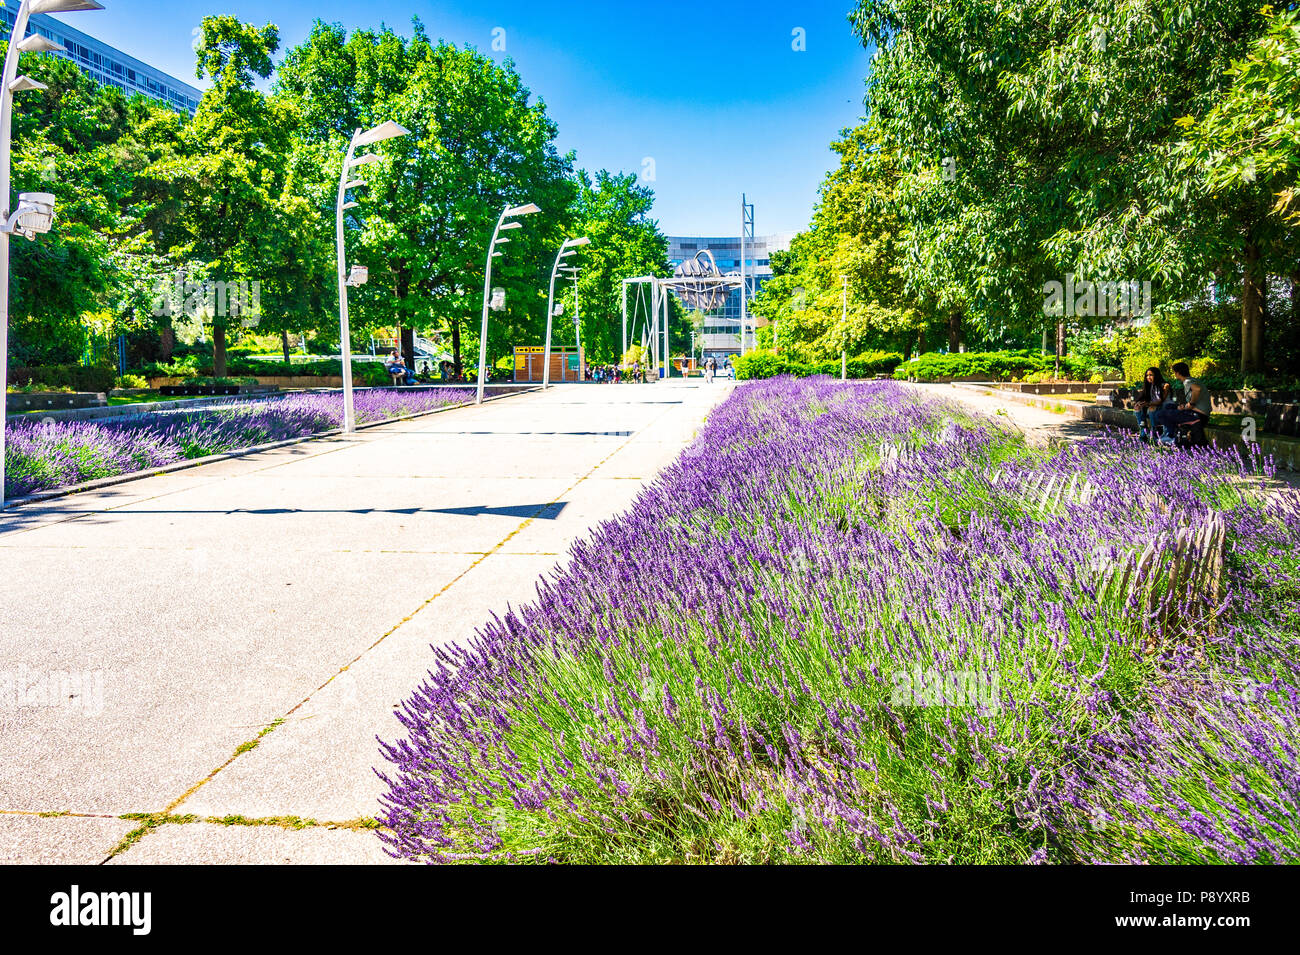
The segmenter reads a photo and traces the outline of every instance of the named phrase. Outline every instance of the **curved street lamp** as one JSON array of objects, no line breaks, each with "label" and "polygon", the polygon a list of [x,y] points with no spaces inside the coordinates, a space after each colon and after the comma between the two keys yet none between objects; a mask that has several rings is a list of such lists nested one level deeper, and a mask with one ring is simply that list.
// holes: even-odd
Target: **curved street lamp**
[{"label": "curved street lamp", "polygon": [[346,191],[366,185],[363,179],[349,180],[351,170],[379,161],[379,155],[372,153],[355,156],[357,148],[408,134],[409,130],[392,121],[387,121],[369,130],[355,129],[341,170],[336,205],[336,244],[340,323],[340,346],[344,400],[343,431],[349,433],[355,432],[355,413],[354,409],[347,293],[347,287],[363,285],[369,275],[364,266],[355,266],[350,273],[346,263],[343,211],[359,204],[346,201]]},{"label": "curved street lamp", "polygon": [[[16,231],[32,241],[36,234],[49,232],[54,214],[54,196],[47,193],[29,193],[20,195],[18,208],[11,208],[11,151],[13,94],[20,91],[46,89],[45,85],[26,76],[17,75],[20,54],[24,52],[52,52],[64,50],[62,46],[38,34],[26,35],[31,13],[77,12],[104,9],[96,0],[22,0],[9,39],[0,86],[0,396],[7,396],[8,376],[9,236]],[[0,417],[0,505],[4,500],[4,473],[6,408],[5,417]]]},{"label": "curved street lamp", "polygon": [[523,205],[505,208],[498,220],[490,242],[486,261],[482,311],[482,317],[476,398],[476,404],[481,404],[484,396],[488,324],[488,316],[490,306],[492,259],[503,254],[497,250],[497,246],[511,241],[500,237],[502,231],[521,228],[522,223],[507,220],[517,216],[528,215],[540,212],[540,208],[531,202]]},{"label": "curved street lamp", "polygon": [[590,245],[590,239],[584,236],[565,240],[558,252],[551,272],[548,302],[546,334],[544,354],[543,389],[549,388],[549,375],[552,334],[552,322],[555,311],[554,299],[556,278],[564,259],[576,254],[576,248]]}]

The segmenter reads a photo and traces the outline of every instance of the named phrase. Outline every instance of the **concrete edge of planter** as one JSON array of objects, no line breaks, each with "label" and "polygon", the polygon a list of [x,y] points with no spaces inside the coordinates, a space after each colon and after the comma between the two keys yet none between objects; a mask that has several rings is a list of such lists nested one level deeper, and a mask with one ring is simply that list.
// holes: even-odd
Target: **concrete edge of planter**
[{"label": "concrete edge of planter", "polygon": [[[90,491],[98,490],[147,478],[187,470],[205,465],[343,434],[341,427],[316,434],[257,445],[246,448],[173,463],[169,465],[103,478],[6,500],[0,503],[0,511],[41,503]],[[358,431],[473,406],[474,401],[463,403],[363,424],[356,427]],[[484,403],[531,392],[541,388],[522,388],[504,394],[485,396]]]}]

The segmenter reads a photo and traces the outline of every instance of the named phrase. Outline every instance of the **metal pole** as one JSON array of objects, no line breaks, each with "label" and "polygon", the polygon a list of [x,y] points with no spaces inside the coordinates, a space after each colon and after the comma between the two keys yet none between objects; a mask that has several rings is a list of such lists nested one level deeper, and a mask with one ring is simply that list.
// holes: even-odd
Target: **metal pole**
[{"label": "metal pole", "polygon": [[848,276],[842,276],[842,335],[844,336],[842,354],[842,372],[841,377],[842,381],[847,381],[847,328],[846,324],[847,316],[847,288]]},{"label": "metal pole", "polygon": [[550,277],[545,343],[544,356],[543,383],[543,390],[549,388],[549,374],[553,316],[554,310],[554,301],[555,281],[560,261],[565,249],[563,242],[557,254]]},{"label": "metal pole", "polygon": [[666,382],[670,377],[671,366],[670,362],[669,315],[669,293],[666,289],[661,292],[661,299],[663,311],[663,358],[664,378]]},{"label": "metal pole", "polygon": [[[15,79],[19,56],[18,43],[24,38],[29,17],[28,3],[24,0],[20,7],[10,36],[4,65],[3,84],[0,88],[0,208],[0,217],[7,222],[10,212],[12,108],[13,96],[10,86]],[[0,505],[4,500],[7,399],[9,272],[9,233],[0,231],[0,396],[5,396],[6,406],[5,417],[0,418]]]},{"label": "metal pole", "polygon": [[485,271],[485,279],[482,309],[482,317],[476,398],[476,404],[481,404],[483,399],[485,383],[484,379],[487,349],[488,317],[492,260],[498,235],[507,213],[511,207],[507,204],[497,222],[489,247]]},{"label": "metal pole", "polygon": [[344,404],[343,433],[355,432],[355,421],[350,344],[350,331],[348,311],[346,252],[344,236],[343,206],[345,201],[347,177],[354,157],[355,143],[362,130],[357,127],[349,145],[341,171],[336,202],[336,243],[340,322],[340,349]]},{"label": "metal pole", "polygon": [[585,380],[585,357],[582,352],[579,306],[578,274],[575,272],[573,277],[574,281],[574,309],[575,339],[579,360],[579,380]]},{"label": "metal pole", "polygon": [[747,212],[746,197],[742,193],[742,226],[740,240],[741,313],[741,341],[740,346],[741,354],[745,354],[748,341],[748,326],[746,292],[747,294],[746,281],[745,235],[747,228]]}]

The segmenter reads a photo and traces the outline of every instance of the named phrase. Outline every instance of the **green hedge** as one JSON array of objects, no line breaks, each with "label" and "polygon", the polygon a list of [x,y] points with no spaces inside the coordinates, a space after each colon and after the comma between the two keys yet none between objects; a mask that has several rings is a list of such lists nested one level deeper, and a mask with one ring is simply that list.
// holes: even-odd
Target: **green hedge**
[{"label": "green hedge", "polygon": [[[732,359],[736,380],[769,378],[784,374],[805,377],[817,375],[829,375],[837,378],[841,373],[841,362],[836,360],[811,363],[800,363],[769,350],[756,350]],[[850,378],[869,378],[878,375],[887,375],[903,360],[901,353],[871,352],[848,359],[847,373]]]},{"label": "green hedge", "polygon": [[[335,358],[288,364],[283,362],[247,359],[231,356],[227,362],[226,377],[330,377],[342,375],[342,363]],[[144,367],[140,373],[147,377],[176,377],[181,378],[212,377],[215,369],[211,360],[196,360],[196,356],[188,356],[168,364],[153,364]],[[354,382],[367,385],[391,385],[391,379],[382,362],[366,361],[352,361]]]},{"label": "green hedge", "polygon": [[[1055,357],[1027,350],[1013,351],[948,353],[927,353],[900,364],[893,373],[894,379],[905,380],[911,378],[922,381],[979,376],[991,381],[1013,380],[1029,374],[1051,371],[1055,366]],[[1062,369],[1065,374],[1077,379],[1088,380],[1095,365],[1091,360],[1076,356],[1066,356],[1062,361]]]},{"label": "green hedge", "polygon": [[69,364],[29,367],[18,367],[10,369],[8,378],[11,385],[17,387],[31,383],[59,388],[68,388],[76,392],[106,393],[114,388],[116,376],[114,368],[91,367]]}]

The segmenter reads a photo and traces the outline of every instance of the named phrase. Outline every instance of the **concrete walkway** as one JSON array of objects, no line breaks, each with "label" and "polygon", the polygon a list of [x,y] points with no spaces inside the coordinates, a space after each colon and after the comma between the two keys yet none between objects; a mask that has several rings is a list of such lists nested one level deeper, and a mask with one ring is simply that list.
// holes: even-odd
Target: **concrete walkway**
[{"label": "concrete walkway", "polygon": [[391,711],[425,676],[433,646],[467,637],[491,614],[532,599],[537,576],[548,573],[589,527],[624,510],[660,468],[674,459],[732,384],[721,381],[653,385],[572,385],[196,468],[0,513],[0,862],[386,862],[372,827],[382,786],[372,769],[382,763],[375,736],[392,739],[402,732]]}]

